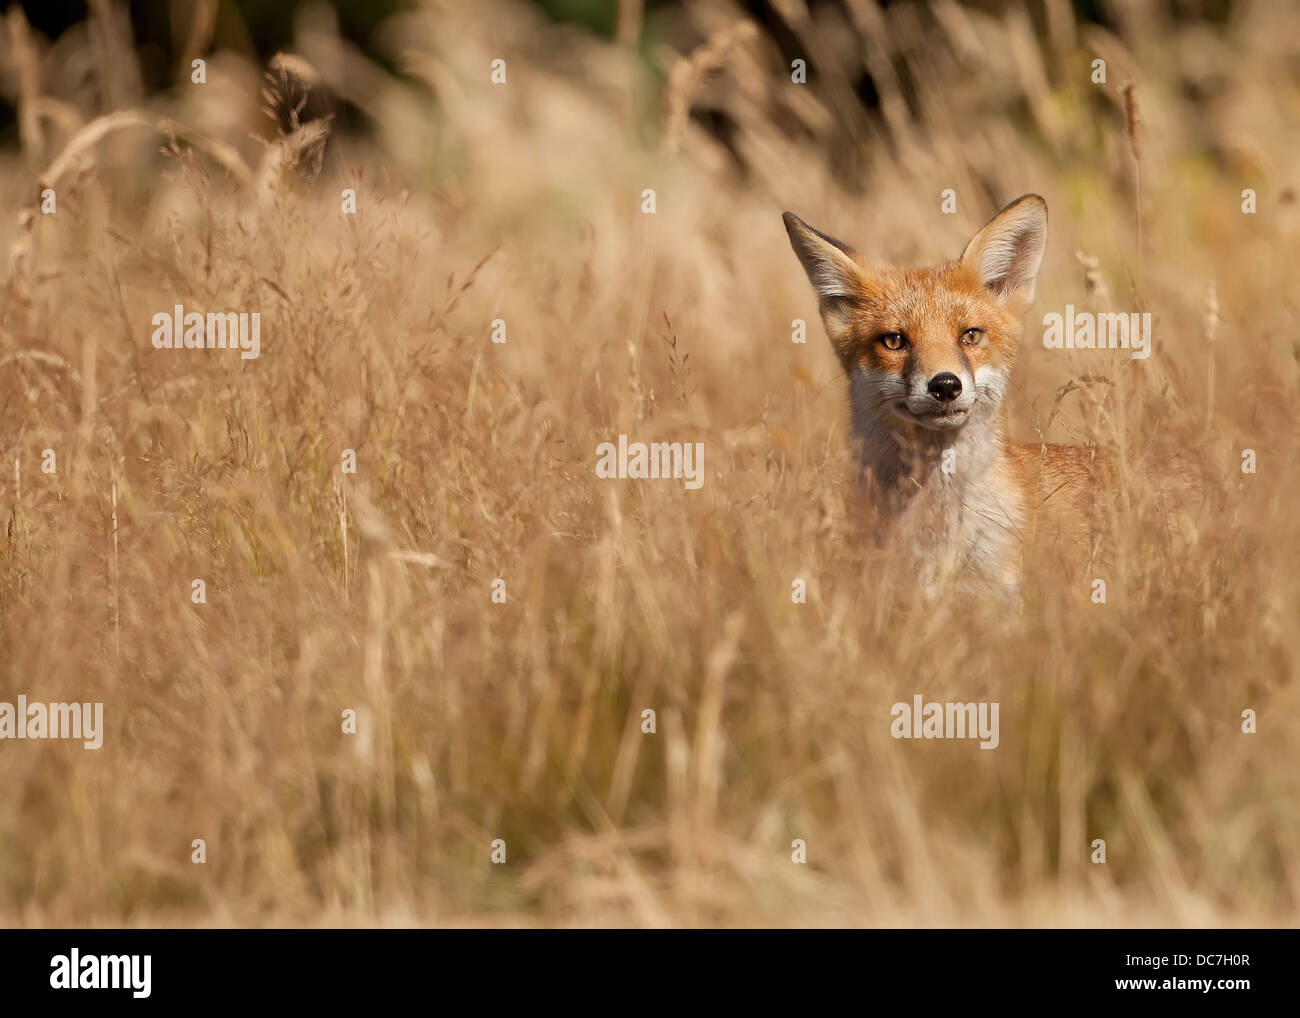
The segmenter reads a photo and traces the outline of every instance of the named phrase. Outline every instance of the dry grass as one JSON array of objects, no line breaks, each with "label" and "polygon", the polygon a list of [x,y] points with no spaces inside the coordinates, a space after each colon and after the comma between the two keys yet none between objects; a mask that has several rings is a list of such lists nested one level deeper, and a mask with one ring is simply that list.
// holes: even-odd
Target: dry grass
[{"label": "dry grass", "polygon": [[[120,70],[100,95],[60,95],[24,55],[24,153],[5,154],[3,250],[13,252],[0,302],[0,524],[0,699],[104,700],[105,747],[0,742],[0,924],[1196,925],[1293,922],[1300,899],[1300,710],[1295,456],[1300,233],[1296,204],[1297,22],[1277,5],[1247,5],[1221,33],[1125,15],[1123,38],[1056,17],[1043,41],[1019,6],[998,18],[942,1],[927,9],[854,3],[795,27],[811,67],[803,87],[760,35],[733,35],[721,69],[684,100],[726,115],[731,152],[672,107],[675,153],[658,144],[664,99],[633,53],[495,3],[430,5],[391,30],[404,79],[370,66],[320,19],[303,21],[298,54],[373,121],[371,141],[331,136],[319,175],[303,153],[320,138],[273,138],[259,107],[263,69],[213,54],[207,84],[115,110],[134,77]],[[1108,282],[1114,310],[1151,310],[1158,348],[1151,359],[1042,350],[1033,317],[1010,399],[1015,437],[1095,441],[1116,451],[1133,510],[1117,508],[1108,604],[1092,605],[1088,583],[1035,586],[1019,618],[981,601],[922,607],[856,523],[842,383],[779,217],[786,207],[886,260],[949,259],[999,203],[1030,189],[1046,196],[1053,216],[1036,312],[1093,306]],[[1001,702],[1001,747],[891,739],[889,706],[912,697]],[[152,349],[150,317],[173,306],[262,312],[262,356]],[[597,480],[594,447],[617,437],[704,442],[705,487]],[[1142,458],[1178,453],[1210,475],[1206,505],[1177,540],[1157,536]],[[842,61],[849,28],[867,30],[882,115],[863,116]],[[661,26],[685,53],[738,19],[721,3]],[[1142,101],[1142,264],[1122,86],[1132,79]],[[1179,65],[1214,81],[1214,98],[1196,101],[1175,83]],[[56,215],[36,210],[42,168],[59,167]],[[130,62],[119,33],[98,32],[102,62]],[[1106,87],[1087,79],[1096,54],[1110,62]],[[1241,188],[1258,189],[1259,214],[1240,214]],[[508,85],[488,83],[493,58],[507,59]],[[808,345],[790,343],[792,319],[809,320]],[[1088,863],[1092,838],[1107,840],[1107,865]],[[938,213],[946,187],[959,193],[956,217]],[[492,839],[506,839],[508,865],[489,863]],[[1242,709],[1258,711],[1259,734],[1240,733]],[[355,217],[338,211],[347,186],[360,194]],[[791,864],[792,839],[806,839],[809,865]],[[791,604],[793,578],[808,580],[809,603]],[[192,839],[207,839],[208,863],[190,863]],[[207,580],[208,604],[190,603],[193,578]],[[1258,474],[1242,475],[1241,449],[1257,451]],[[657,734],[640,733],[642,709],[658,711]],[[358,474],[340,474],[342,450],[356,450]],[[44,448],[57,451],[58,474],[39,472]],[[657,214],[640,213],[642,189],[656,189]],[[361,717],[357,736],[339,731],[347,708]],[[507,343],[488,340],[494,318],[507,321]]]}]

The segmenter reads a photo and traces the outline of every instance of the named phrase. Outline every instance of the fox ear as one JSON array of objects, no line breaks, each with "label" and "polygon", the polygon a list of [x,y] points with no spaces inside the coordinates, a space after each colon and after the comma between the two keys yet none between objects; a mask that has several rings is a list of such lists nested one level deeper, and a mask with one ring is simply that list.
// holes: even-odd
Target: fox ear
[{"label": "fox ear", "polygon": [[1045,249],[1047,224],[1047,208],[1044,199],[1035,194],[1027,194],[1009,204],[975,235],[962,254],[961,264],[972,272],[983,286],[992,292],[1004,303],[1013,303],[1027,307],[1034,301],[1035,283]]},{"label": "fox ear", "polygon": [[831,302],[855,298],[860,292],[859,280],[861,271],[853,259],[853,250],[847,245],[812,228],[792,213],[785,212],[783,219],[792,246],[820,299],[823,313]]}]

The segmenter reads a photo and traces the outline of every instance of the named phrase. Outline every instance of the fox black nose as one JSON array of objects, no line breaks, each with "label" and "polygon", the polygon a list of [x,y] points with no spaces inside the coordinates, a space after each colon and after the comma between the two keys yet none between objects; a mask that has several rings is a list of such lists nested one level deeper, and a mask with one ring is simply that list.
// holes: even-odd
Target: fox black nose
[{"label": "fox black nose", "polygon": [[929,381],[928,388],[929,394],[945,403],[950,402],[958,397],[962,390],[962,383],[958,376],[950,372],[943,372],[936,375]]}]

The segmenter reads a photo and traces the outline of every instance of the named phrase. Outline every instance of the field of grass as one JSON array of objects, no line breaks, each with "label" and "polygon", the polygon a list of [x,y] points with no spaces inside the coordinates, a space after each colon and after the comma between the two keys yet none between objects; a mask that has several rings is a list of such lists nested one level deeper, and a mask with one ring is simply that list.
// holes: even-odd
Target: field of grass
[{"label": "field of grass", "polygon": [[[9,12],[2,75],[20,112],[17,143],[0,156],[0,701],[103,701],[104,745],[0,740],[0,925],[1214,925],[1294,923],[1300,903],[1300,538],[1295,519],[1300,316],[1300,16],[1282,4],[1242,4],[1227,22],[1165,22],[1151,4],[1118,4],[1113,31],[1075,21],[1067,4],[822,5],[785,40],[808,60],[808,83],[791,82],[790,59],[729,2],[665,9],[609,42],[515,2],[425,3],[384,30],[394,74],[340,40],[325,14],[303,16],[289,75],[228,52],[208,53],[207,82],[141,96],[130,44],[108,3],[92,4],[92,30],[48,48]],[[844,385],[780,218],[787,209],[882,261],[947,261],[1000,205],[1031,190],[1051,209],[1047,254],[1008,401],[1015,439],[1098,443],[1122,464],[1105,604],[1093,603],[1091,579],[1035,578],[1019,612],[976,597],[924,604],[858,519]],[[1155,354],[1044,350],[1040,316],[1067,306],[1152,313]],[[1000,702],[1000,745],[892,739],[890,705],[913,698]],[[154,349],[152,317],[174,308],[261,313],[261,353]],[[704,485],[597,478],[596,445],[618,439],[704,443]],[[1176,539],[1154,526],[1145,459],[1177,456],[1206,473],[1205,498]],[[294,125],[295,95],[309,86],[361,111],[365,131]],[[879,106],[866,110],[854,85],[865,61]]]}]

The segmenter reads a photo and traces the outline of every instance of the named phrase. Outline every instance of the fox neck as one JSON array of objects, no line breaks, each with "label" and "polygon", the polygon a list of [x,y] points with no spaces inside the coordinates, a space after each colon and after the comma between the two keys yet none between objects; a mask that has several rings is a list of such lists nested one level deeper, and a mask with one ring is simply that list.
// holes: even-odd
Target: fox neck
[{"label": "fox neck", "polygon": [[996,408],[976,407],[967,421],[960,428],[935,431],[891,417],[855,414],[853,425],[854,437],[860,445],[862,480],[877,492],[883,509],[897,514],[917,500],[960,500],[973,488],[988,485],[989,475],[1004,454],[1004,415]]}]

